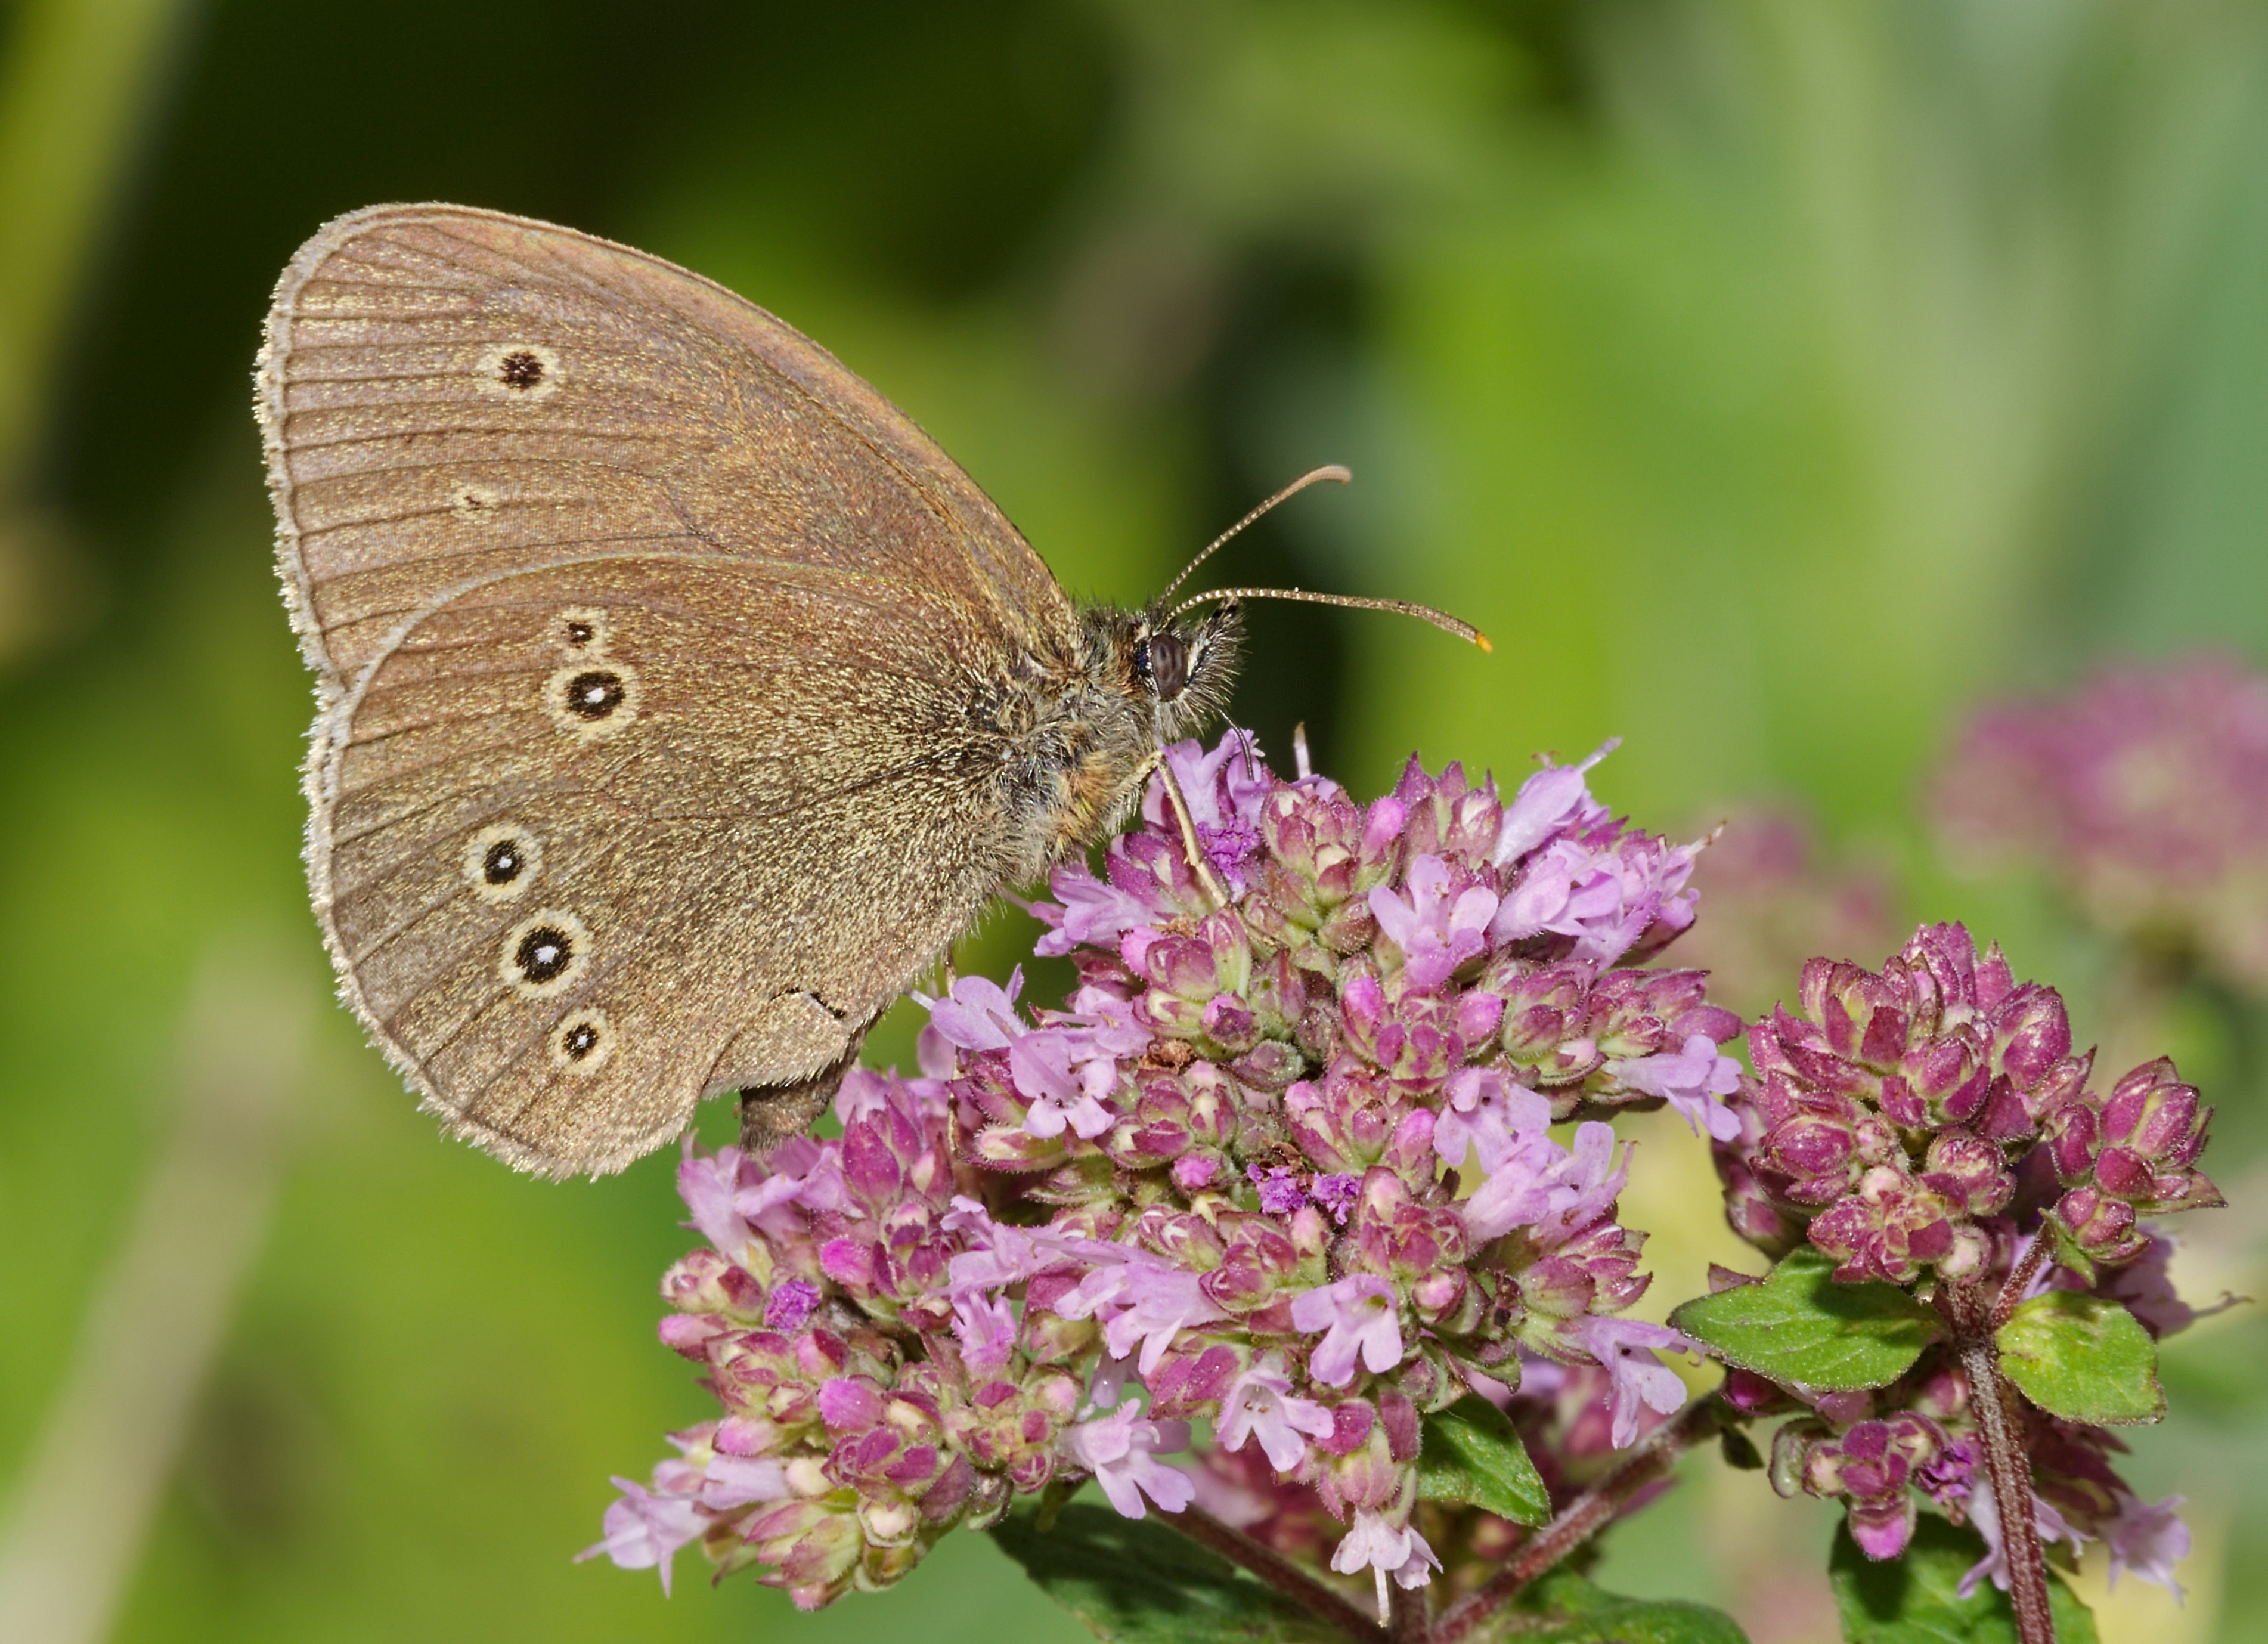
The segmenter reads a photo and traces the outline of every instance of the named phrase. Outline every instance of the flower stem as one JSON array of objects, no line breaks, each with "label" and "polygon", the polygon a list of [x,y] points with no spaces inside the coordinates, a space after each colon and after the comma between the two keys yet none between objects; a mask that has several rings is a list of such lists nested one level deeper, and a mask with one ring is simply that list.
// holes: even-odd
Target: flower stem
[{"label": "flower stem", "polygon": [[1390,1596],[1390,1620],[1388,1631],[1392,1644],[1430,1644],[1430,1626],[1425,1587],[1412,1589],[1395,1588]]},{"label": "flower stem", "polygon": [[1202,1509],[1195,1507],[1178,1512],[1158,1512],[1163,1523],[1246,1570],[1269,1586],[1364,1644],[1389,1644],[1388,1635],[1366,1611],[1306,1572],[1285,1556]]},{"label": "flower stem", "polygon": [[1457,1644],[1488,1618],[1614,1520],[1631,1497],[1665,1475],[1687,1449],[1719,1430],[1721,1404],[1714,1394],[1689,1404],[1678,1417],[1647,1435],[1614,1471],[1570,1504],[1521,1545],[1488,1581],[1448,1610],[1432,1626],[1430,1644]]},{"label": "flower stem", "polygon": [[2003,1283],[1990,1316],[1989,1328],[1993,1333],[2007,1323],[2046,1257],[2052,1242],[2047,1228],[2043,1225],[2034,1236],[2033,1242]]},{"label": "flower stem", "polygon": [[1942,1295],[1955,1328],[1955,1346],[1969,1381],[1998,1515],[2020,1644],[2055,1644],[2046,1567],[2035,1512],[2029,1463],[2021,1445],[2017,1414],[2010,1406],[2012,1391],[1999,1373],[1992,1317],[1982,1296],[1966,1286],[1946,1286]]}]

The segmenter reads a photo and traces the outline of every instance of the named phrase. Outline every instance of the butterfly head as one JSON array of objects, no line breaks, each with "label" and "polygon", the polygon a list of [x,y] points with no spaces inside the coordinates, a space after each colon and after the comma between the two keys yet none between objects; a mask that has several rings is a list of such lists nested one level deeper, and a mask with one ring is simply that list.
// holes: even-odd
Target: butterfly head
[{"label": "butterfly head", "polygon": [[1232,600],[1203,613],[1167,616],[1157,610],[1126,616],[1117,647],[1123,656],[1127,689],[1138,703],[1146,709],[1159,742],[1171,741],[1226,711],[1233,685],[1241,651],[1241,621],[1239,605]]}]

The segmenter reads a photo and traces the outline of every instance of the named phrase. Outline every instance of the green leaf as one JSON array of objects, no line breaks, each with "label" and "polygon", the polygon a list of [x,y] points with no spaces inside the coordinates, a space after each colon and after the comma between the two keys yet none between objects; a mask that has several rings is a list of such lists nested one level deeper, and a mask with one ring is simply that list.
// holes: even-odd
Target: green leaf
[{"label": "green leaf", "polygon": [[990,1531],[996,1541],[1044,1592],[1103,1640],[1126,1644],[1348,1644],[1344,1634],[1214,1554],[1152,1520],[1129,1520],[1103,1507],[1076,1500],[1063,1508],[1050,1530],[1037,1530],[1035,1510],[1023,1504]]},{"label": "green leaf", "polygon": [[2166,1397],[2158,1380],[2155,1341],[2125,1308],[2111,1299],[2073,1291],[2051,1290],[2019,1305],[1997,1336],[2002,1371],[2036,1405],[2053,1415],[2093,1426],[2132,1425],[2155,1422],[2166,1413]]},{"label": "green leaf", "polygon": [[1513,1522],[1532,1526],[1546,1523],[1552,1511],[1548,1493],[1511,1421],[1496,1406],[1477,1394],[1468,1394],[1451,1406],[1425,1419],[1418,1488],[1423,1499],[1475,1506]]},{"label": "green leaf", "polygon": [[1846,1390],[1881,1386],[1902,1374],[1943,1331],[1935,1311],[1896,1287],[1877,1281],[1836,1283],[1833,1259],[1806,1246],[1783,1258],[1761,1284],[1740,1286],[1684,1303],[1673,1312],[1669,1322],[1729,1363],[1778,1380],[1821,1390]]},{"label": "green leaf", "polygon": [[1469,1636],[1475,1644],[1748,1644],[1744,1633],[1730,1616],[1705,1605],[1687,1602],[1632,1599],[1603,1591],[1580,1575],[1562,1567],[1539,1579],[1513,1603],[1484,1621]]},{"label": "green leaf", "polygon": [[[1846,1525],[1838,1530],[1829,1566],[1830,1582],[1848,1644],[2017,1644],[2017,1626],[2008,1596],[1983,1580],[1966,1600],[1956,1596],[1960,1581],[1986,1552],[1981,1537],[1972,1528],[1955,1527],[1941,1517],[1924,1514],[1909,1550],[1899,1559],[1879,1563],[1867,1559],[1852,1539]],[[2049,1586],[2057,1644],[2098,1644],[2092,1613],[2063,1581],[2051,1574]]]}]

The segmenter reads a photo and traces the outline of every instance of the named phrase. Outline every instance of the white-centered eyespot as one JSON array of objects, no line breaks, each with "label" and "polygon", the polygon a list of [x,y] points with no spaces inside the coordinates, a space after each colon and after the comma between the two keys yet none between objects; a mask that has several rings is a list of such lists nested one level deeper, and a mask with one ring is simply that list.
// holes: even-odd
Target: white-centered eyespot
[{"label": "white-centered eyespot", "polygon": [[554,349],[534,343],[505,343],[490,345],[481,352],[476,367],[476,380],[483,390],[500,398],[522,402],[543,399],[556,392],[563,378],[560,358]]},{"label": "white-centered eyespot", "polygon": [[467,882],[478,899],[494,905],[504,905],[519,899],[533,885],[542,866],[543,847],[534,834],[517,822],[500,822],[480,829],[468,843],[462,859],[462,871]]},{"label": "white-centered eyespot", "polygon": [[571,662],[553,672],[544,685],[543,706],[556,726],[585,741],[617,734],[637,718],[641,701],[637,671],[619,661],[595,656],[588,660]]},{"label": "white-centered eyespot", "polygon": [[572,1012],[554,1027],[547,1041],[547,1052],[553,1064],[562,1071],[581,1078],[594,1073],[610,1058],[615,1048],[617,1034],[603,1011],[587,1007]]},{"label": "white-centered eyespot", "polygon": [[593,942],[587,927],[577,915],[559,910],[544,910],[523,920],[505,934],[499,955],[499,972],[504,981],[526,998],[549,998],[564,992],[578,981],[589,966]]},{"label": "white-centered eyespot", "polygon": [[611,639],[611,628],[605,611],[594,607],[568,607],[551,616],[548,631],[552,641],[571,654],[581,658],[604,654]]}]

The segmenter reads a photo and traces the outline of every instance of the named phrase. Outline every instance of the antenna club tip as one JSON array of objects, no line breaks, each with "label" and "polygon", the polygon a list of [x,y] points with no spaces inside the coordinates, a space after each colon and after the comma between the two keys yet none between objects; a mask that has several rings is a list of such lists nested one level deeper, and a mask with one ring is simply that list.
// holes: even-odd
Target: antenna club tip
[{"label": "antenna club tip", "polygon": [[1492,643],[1485,633],[1476,630],[1472,641],[1483,653],[1492,653],[1494,649]]},{"label": "antenna club tip", "polygon": [[1329,464],[1314,470],[1313,477],[1318,480],[1327,480],[1342,483],[1351,483],[1353,477],[1351,468],[1342,464]]}]

